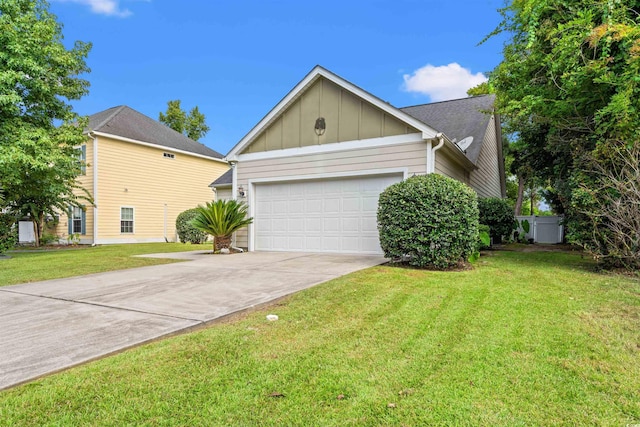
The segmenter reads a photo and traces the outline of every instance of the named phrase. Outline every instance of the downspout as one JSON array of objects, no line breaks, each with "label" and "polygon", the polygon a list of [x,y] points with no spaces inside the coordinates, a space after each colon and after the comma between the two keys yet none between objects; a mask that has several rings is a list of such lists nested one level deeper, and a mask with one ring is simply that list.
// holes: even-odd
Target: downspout
[{"label": "downspout", "polygon": [[[232,160],[228,160],[228,162],[232,169],[232,192],[231,196],[233,200],[237,200],[237,171],[236,166],[238,162],[238,161],[234,159]],[[233,249],[236,245],[237,247],[236,239],[236,235],[237,234],[233,233],[231,246]],[[217,192],[216,195],[217,197]]]},{"label": "downspout", "polygon": [[445,142],[445,138],[443,133],[440,132],[436,134],[435,139],[439,139],[439,143],[433,148],[430,146],[432,145],[431,140],[428,141],[427,146],[427,157],[428,155],[427,164],[427,174],[434,173],[435,171],[435,152],[442,148]]},{"label": "downspout", "polygon": [[98,145],[97,136],[90,131],[89,130],[88,135],[93,141],[93,241],[92,246],[98,245]]}]

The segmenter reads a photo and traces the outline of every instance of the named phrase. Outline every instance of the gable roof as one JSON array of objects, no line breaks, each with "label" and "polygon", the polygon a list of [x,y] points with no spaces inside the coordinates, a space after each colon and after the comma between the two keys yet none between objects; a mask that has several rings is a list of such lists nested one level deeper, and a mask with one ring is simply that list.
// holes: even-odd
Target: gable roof
[{"label": "gable roof", "polygon": [[263,129],[265,129],[274,121],[319,78],[325,78],[330,81],[360,98],[366,101],[393,117],[422,132],[424,138],[431,138],[435,137],[438,131],[427,124],[404,112],[333,73],[322,67],[317,65],[257,124],[230,150],[226,157],[233,158],[237,155],[255,139]]},{"label": "gable roof", "polygon": [[421,121],[432,126],[445,134],[453,141],[459,143],[467,137],[473,137],[471,144],[463,150],[466,155],[474,164],[477,162],[480,150],[495,103],[495,94],[478,96],[401,108],[400,109]]},{"label": "gable roof", "polygon": [[227,171],[210,184],[209,187],[222,187],[231,186],[233,181],[233,169],[230,169]]},{"label": "gable roof", "polygon": [[90,116],[87,131],[106,134],[138,142],[149,144],[215,159],[222,161],[223,155],[208,147],[187,137],[163,124],[127,106],[121,106],[113,107]]}]

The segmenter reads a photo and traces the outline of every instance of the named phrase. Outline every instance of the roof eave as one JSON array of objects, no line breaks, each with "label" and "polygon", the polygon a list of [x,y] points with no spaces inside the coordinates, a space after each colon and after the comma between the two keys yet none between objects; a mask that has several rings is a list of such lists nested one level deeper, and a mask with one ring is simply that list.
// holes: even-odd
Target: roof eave
[{"label": "roof eave", "polygon": [[225,158],[234,159],[240,152],[252,142],[254,138],[274,120],[278,117],[282,111],[302,94],[304,90],[319,78],[322,77],[345,89],[364,100],[374,105],[395,118],[406,123],[422,132],[424,139],[433,138],[438,132],[426,124],[371,94],[333,73],[322,67],[317,65],[274,107],[270,110],[268,114],[243,137],[229,152]]},{"label": "roof eave", "polygon": [[187,151],[175,148],[147,142],[124,137],[108,133],[97,131],[88,131],[87,134],[91,133],[97,136],[102,136],[121,141],[140,145],[147,146],[165,151],[173,152],[191,156],[216,161],[221,163],[228,164],[226,160],[214,157]]}]

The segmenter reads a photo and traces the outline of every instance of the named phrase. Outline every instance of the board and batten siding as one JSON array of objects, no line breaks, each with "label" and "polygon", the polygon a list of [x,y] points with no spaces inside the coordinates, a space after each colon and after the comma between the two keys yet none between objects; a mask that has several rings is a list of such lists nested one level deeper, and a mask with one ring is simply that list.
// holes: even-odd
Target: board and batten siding
[{"label": "board and batten siding", "polygon": [[[208,185],[229,169],[224,162],[173,152],[168,148],[156,148],[122,141],[102,136],[98,136],[98,193],[96,201],[98,208],[98,230],[97,243],[126,243],[176,241],[175,222],[177,216],[185,210],[213,200],[214,194]],[[77,179],[88,191],[93,192],[93,140],[88,140],[87,145],[87,164],[86,174]],[[134,207],[134,233],[120,233],[120,211],[121,207]],[[81,243],[93,243],[93,207],[88,205],[86,215],[86,236],[81,236]],[[61,215],[57,233],[65,240],[67,235],[68,219],[66,215]],[[165,152],[175,154],[174,158],[163,157]]]},{"label": "board and batten siding", "polygon": [[470,186],[477,192],[480,197],[502,197],[501,184],[501,176],[499,163],[497,134],[495,121],[493,116],[489,121],[488,126],[477,162],[478,169],[471,172],[470,179]]},{"label": "board and batten siding", "polygon": [[[324,78],[319,78],[294,101],[265,129],[241,153],[252,153],[317,145],[321,145],[414,133],[418,131],[366,101],[363,100],[332,82]],[[320,117],[324,118],[326,126],[325,134],[317,135],[314,130],[316,120]]]},{"label": "board and batten siding", "polygon": [[[327,176],[357,175],[358,171],[368,171],[396,169],[406,168],[408,177],[414,174],[424,174],[426,170],[426,145],[423,141],[403,144],[306,155],[259,160],[242,161],[237,164],[237,185],[244,188],[247,192],[247,198],[239,200],[247,201],[250,197],[249,180],[263,179],[267,181],[272,179],[275,183],[280,179],[303,176],[307,179],[313,179],[316,175],[320,180]],[[243,247],[248,246],[247,229],[245,228],[236,232],[236,245]]]}]

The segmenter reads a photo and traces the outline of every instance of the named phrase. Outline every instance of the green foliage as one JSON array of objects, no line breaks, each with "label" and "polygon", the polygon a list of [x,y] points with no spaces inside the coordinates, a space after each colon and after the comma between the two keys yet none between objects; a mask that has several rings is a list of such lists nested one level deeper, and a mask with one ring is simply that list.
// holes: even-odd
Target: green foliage
[{"label": "green foliage", "polygon": [[18,241],[16,221],[16,218],[12,215],[5,213],[0,213],[0,255],[7,251],[13,248]]},{"label": "green foliage", "polygon": [[196,207],[197,215],[191,220],[191,224],[196,228],[214,237],[214,252],[218,252],[221,249],[229,246],[231,235],[236,231],[252,223],[254,218],[247,217],[248,206],[243,202],[239,202],[236,200],[219,200],[214,202],[209,202],[204,206],[200,205]]},{"label": "green foliage", "polygon": [[198,214],[198,210],[194,208],[185,211],[179,214],[176,219],[176,231],[181,242],[185,243],[200,244],[206,241],[207,234],[192,225],[191,222]]},{"label": "green foliage", "polygon": [[[506,131],[521,136],[520,157],[516,163],[517,171],[538,179],[542,188],[550,186],[554,211],[565,214],[567,227],[575,243],[588,247],[603,247],[607,241],[602,239],[606,224],[596,221],[600,231],[593,233],[592,216],[584,214],[585,194],[597,192],[602,182],[591,166],[594,162],[615,171],[615,164],[607,160],[621,147],[631,147],[640,143],[640,22],[637,0],[619,0],[603,2],[582,2],[562,0],[514,0],[501,10],[503,21],[494,33],[505,32],[512,37],[505,46],[503,62],[490,74],[490,82],[496,89],[500,114],[507,122]],[[592,207],[605,209],[597,213],[600,217],[607,215],[606,207],[596,203]],[[640,206],[635,205],[635,215],[640,212]]]},{"label": "green foliage", "polygon": [[182,109],[180,100],[170,100],[168,104],[166,113],[159,112],[159,121],[178,132],[183,134],[191,139],[197,141],[206,135],[210,128],[206,123],[205,116],[199,110],[197,106],[190,110],[188,114]]},{"label": "green foliage", "polygon": [[509,239],[514,228],[514,224],[515,218],[513,210],[506,199],[494,198],[478,198],[479,218],[479,223],[489,226],[491,235],[496,243],[500,243],[504,239]]},{"label": "green foliage", "polygon": [[484,224],[480,224],[478,230],[479,230],[478,237],[478,245],[479,249],[486,249],[490,248],[491,245],[490,228],[489,226]]},{"label": "green foliage", "polygon": [[[640,365],[637,350],[640,301],[637,278],[595,273],[591,262],[574,253],[497,251],[472,270],[452,273],[411,270],[384,265],[359,271],[304,290],[266,307],[260,307],[213,326],[155,341],[1,392],[2,426],[57,426],[155,424],[174,426],[452,426],[506,427],[523,426],[626,426],[639,420]],[[7,262],[28,266],[46,256],[57,257],[48,271],[66,265],[59,254],[15,254],[24,258],[2,261],[0,280]],[[66,253],[74,257],[90,252],[99,263],[110,246]],[[264,316],[275,312],[281,320],[267,323]],[[111,252],[117,253],[139,245],[120,245]],[[156,244],[156,253],[172,244]],[[270,397],[277,391],[284,397]],[[127,258],[139,261],[152,258]]]},{"label": "green foliage", "polygon": [[436,174],[430,174],[423,176],[415,176],[389,187],[380,195],[377,215],[380,243],[386,257],[394,259],[406,259],[411,266],[445,269],[466,261],[476,250],[478,235],[478,210],[475,192],[467,186],[455,180]]},{"label": "green foliage", "polygon": [[81,145],[85,138],[82,134],[86,121],[80,120],[65,100],[77,100],[88,92],[89,82],[78,76],[89,71],[85,59],[92,45],[77,41],[72,49],[65,49],[60,25],[49,11],[47,2],[40,0],[0,0],[0,187],[3,191],[7,207],[14,212],[29,216],[37,222],[36,244],[42,235],[46,216],[55,214],[56,210],[66,211],[69,205],[79,205],[79,199],[91,200],[87,197],[79,198],[74,192],[79,188],[75,179],[81,169],[74,146]]}]

